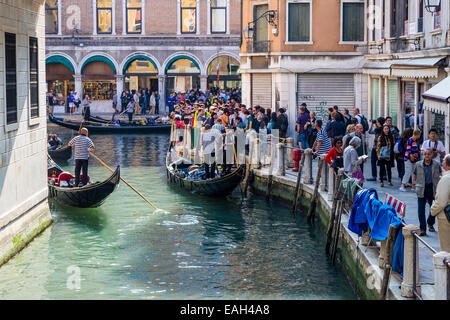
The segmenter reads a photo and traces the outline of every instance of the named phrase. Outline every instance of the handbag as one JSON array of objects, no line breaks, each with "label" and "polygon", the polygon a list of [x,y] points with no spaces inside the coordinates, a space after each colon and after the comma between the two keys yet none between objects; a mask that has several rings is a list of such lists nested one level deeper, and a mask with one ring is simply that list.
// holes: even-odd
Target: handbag
[{"label": "handbag", "polygon": [[382,146],[380,150],[380,154],[379,156],[381,160],[390,160],[391,157],[390,146]]},{"label": "handbag", "polygon": [[358,169],[358,165],[356,161],[355,163],[355,170],[358,170],[353,172],[352,173],[352,178],[356,178],[360,180],[360,181],[362,185],[365,181],[364,176],[362,170]]}]

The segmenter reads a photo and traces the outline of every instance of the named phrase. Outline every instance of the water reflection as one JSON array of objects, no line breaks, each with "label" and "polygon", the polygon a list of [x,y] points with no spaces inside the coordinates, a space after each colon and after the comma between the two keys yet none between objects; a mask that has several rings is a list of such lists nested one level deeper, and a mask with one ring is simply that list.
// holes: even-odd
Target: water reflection
[{"label": "water reflection", "polygon": [[[91,136],[97,147],[96,154],[111,166],[121,164],[121,175],[164,211],[155,212],[149,205],[122,183],[99,209],[76,209],[52,204],[53,225],[17,256],[0,269],[0,299],[137,299],[352,299],[356,297],[340,269],[330,265],[324,252],[325,239],[321,230],[307,224],[305,215],[293,216],[289,207],[257,197],[242,200],[239,191],[226,198],[216,199],[192,195],[167,185],[164,160],[169,135],[138,135],[106,136]],[[81,276],[81,287],[79,291],[67,288],[68,272],[69,267],[79,267]],[[91,159],[90,175],[99,181],[109,176],[110,172]],[[67,129],[49,128],[49,132],[58,132],[67,142],[71,135]],[[71,160],[63,169],[70,170],[73,164]]]},{"label": "water reflection", "polygon": [[[142,135],[128,134],[126,135],[89,135],[96,147],[95,154],[110,166],[114,167],[119,164],[121,167],[156,166],[160,166],[164,161],[169,141],[169,134],[152,134]],[[55,133],[63,140],[64,144],[68,143],[74,135],[74,131],[64,128],[54,124],[48,124],[48,133]],[[91,159],[90,166],[102,166],[96,161]],[[63,165],[69,164],[73,166],[75,160],[71,159],[66,163],[57,163]]]}]

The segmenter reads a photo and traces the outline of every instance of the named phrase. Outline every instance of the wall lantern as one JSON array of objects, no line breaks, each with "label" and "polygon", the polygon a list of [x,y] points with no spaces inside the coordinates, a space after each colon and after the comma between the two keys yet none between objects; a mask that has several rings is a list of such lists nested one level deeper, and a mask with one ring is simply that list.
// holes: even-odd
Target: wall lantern
[{"label": "wall lantern", "polygon": [[244,36],[247,39],[253,39],[254,35],[254,31],[255,29],[254,27],[257,21],[263,18],[266,18],[266,21],[275,28],[277,28],[276,18],[277,12],[276,10],[270,10],[265,12],[260,16],[254,20],[248,23],[248,27],[243,30]]},{"label": "wall lantern", "polygon": [[433,14],[440,11],[441,4],[441,0],[425,0],[425,9],[429,12]]}]

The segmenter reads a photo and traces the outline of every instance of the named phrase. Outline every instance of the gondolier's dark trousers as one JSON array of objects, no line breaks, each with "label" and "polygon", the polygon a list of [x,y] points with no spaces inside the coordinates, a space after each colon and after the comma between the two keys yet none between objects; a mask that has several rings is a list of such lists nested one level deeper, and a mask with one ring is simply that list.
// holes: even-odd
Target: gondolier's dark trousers
[{"label": "gondolier's dark trousers", "polygon": [[[213,178],[215,177],[216,162],[215,161],[211,164],[206,163],[206,161],[205,160],[204,166],[206,175],[206,179]],[[213,158],[215,157],[215,152],[211,153],[210,157]]]},{"label": "gondolier's dark trousers", "polygon": [[87,184],[88,180],[88,160],[80,159],[76,159],[75,162],[75,184],[76,188],[79,184],[80,180],[80,172],[82,168],[82,170],[83,177],[82,182],[83,186]]}]

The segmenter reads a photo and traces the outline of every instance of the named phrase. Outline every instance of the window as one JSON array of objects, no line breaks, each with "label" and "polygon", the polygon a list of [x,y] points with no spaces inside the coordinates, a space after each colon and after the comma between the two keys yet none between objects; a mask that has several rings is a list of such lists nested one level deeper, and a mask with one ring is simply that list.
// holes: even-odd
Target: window
[{"label": "window", "polygon": [[16,62],[16,34],[5,33],[5,58],[6,90],[6,125],[17,123],[17,85]]},{"label": "window", "polygon": [[181,13],[181,33],[196,33],[196,17],[197,11],[196,4],[197,6],[196,0],[181,0],[181,9],[180,7]]},{"label": "window", "polygon": [[141,33],[142,31],[142,0],[127,0],[126,14],[127,20],[127,33]]},{"label": "window", "polygon": [[409,21],[409,7],[408,0],[405,0],[404,11],[404,26],[403,33],[404,35],[408,35]]},{"label": "window", "polygon": [[372,6],[373,5],[372,13],[373,17],[372,22],[372,41],[375,41],[376,39],[376,7],[375,0],[373,0]]},{"label": "window", "polygon": [[30,80],[30,114],[31,118],[35,118],[39,117],[39,92],[38,69],[38,40],[34,37],[30,37],[29,42],[29,64],[30,70],[29,68]]},{"label": "window", "polygon": [[364,2],[342,2],[342,41],[361,42],[365,40],[365,13]]},{"label": "window", "polygon": [[419,0],[418,3],[419,9],[418,26],[418,30],[417,30],[419,33],[423,32],[423,25],[424,7],[423,0]]},{"label": "window", "polygon": [[101,34],[105,34],[112,33],[112,0],[97,0],[97,33]]},{"label": "window", "polygon": [[211,0],[211,33],[226,33],[226,29],[227,9],[227,0]]},{"label": "window", "polygon": [[391,26],[390,36],[394,38],[397,34],[397,0],[391,0],[391,10],[390,14]]},{"label": "window", "polygon": [[381,39],[384,39],[385,37],[385,16],[386,4],[386,0],[383,0],[382,3],[381,17],[382,21],[381,26]]},{"label": "window", "polygon": [[[266,41],[266,43],[269,39],[268,32],[268,25],[267,21],[263,17],[256,22],[254,26],[255,30],[254,35],[255,41]],[[264,4],[260,5],[255,5],[253,8],[253,20],[255,20],[261,17],[264,13],[268,11],[268,6],[267,4]]]},{"label": "window", "polygon": [[311,5],[308,1],[304,3],[288,3],[288,42],[307,42],[311,41]]},{"label": "window", "polygon": [[46,0],[45,5],[45,19],[46,19],[45,23],[46,33],[49,34],[57,34],[58,32],[58,0]]}]

